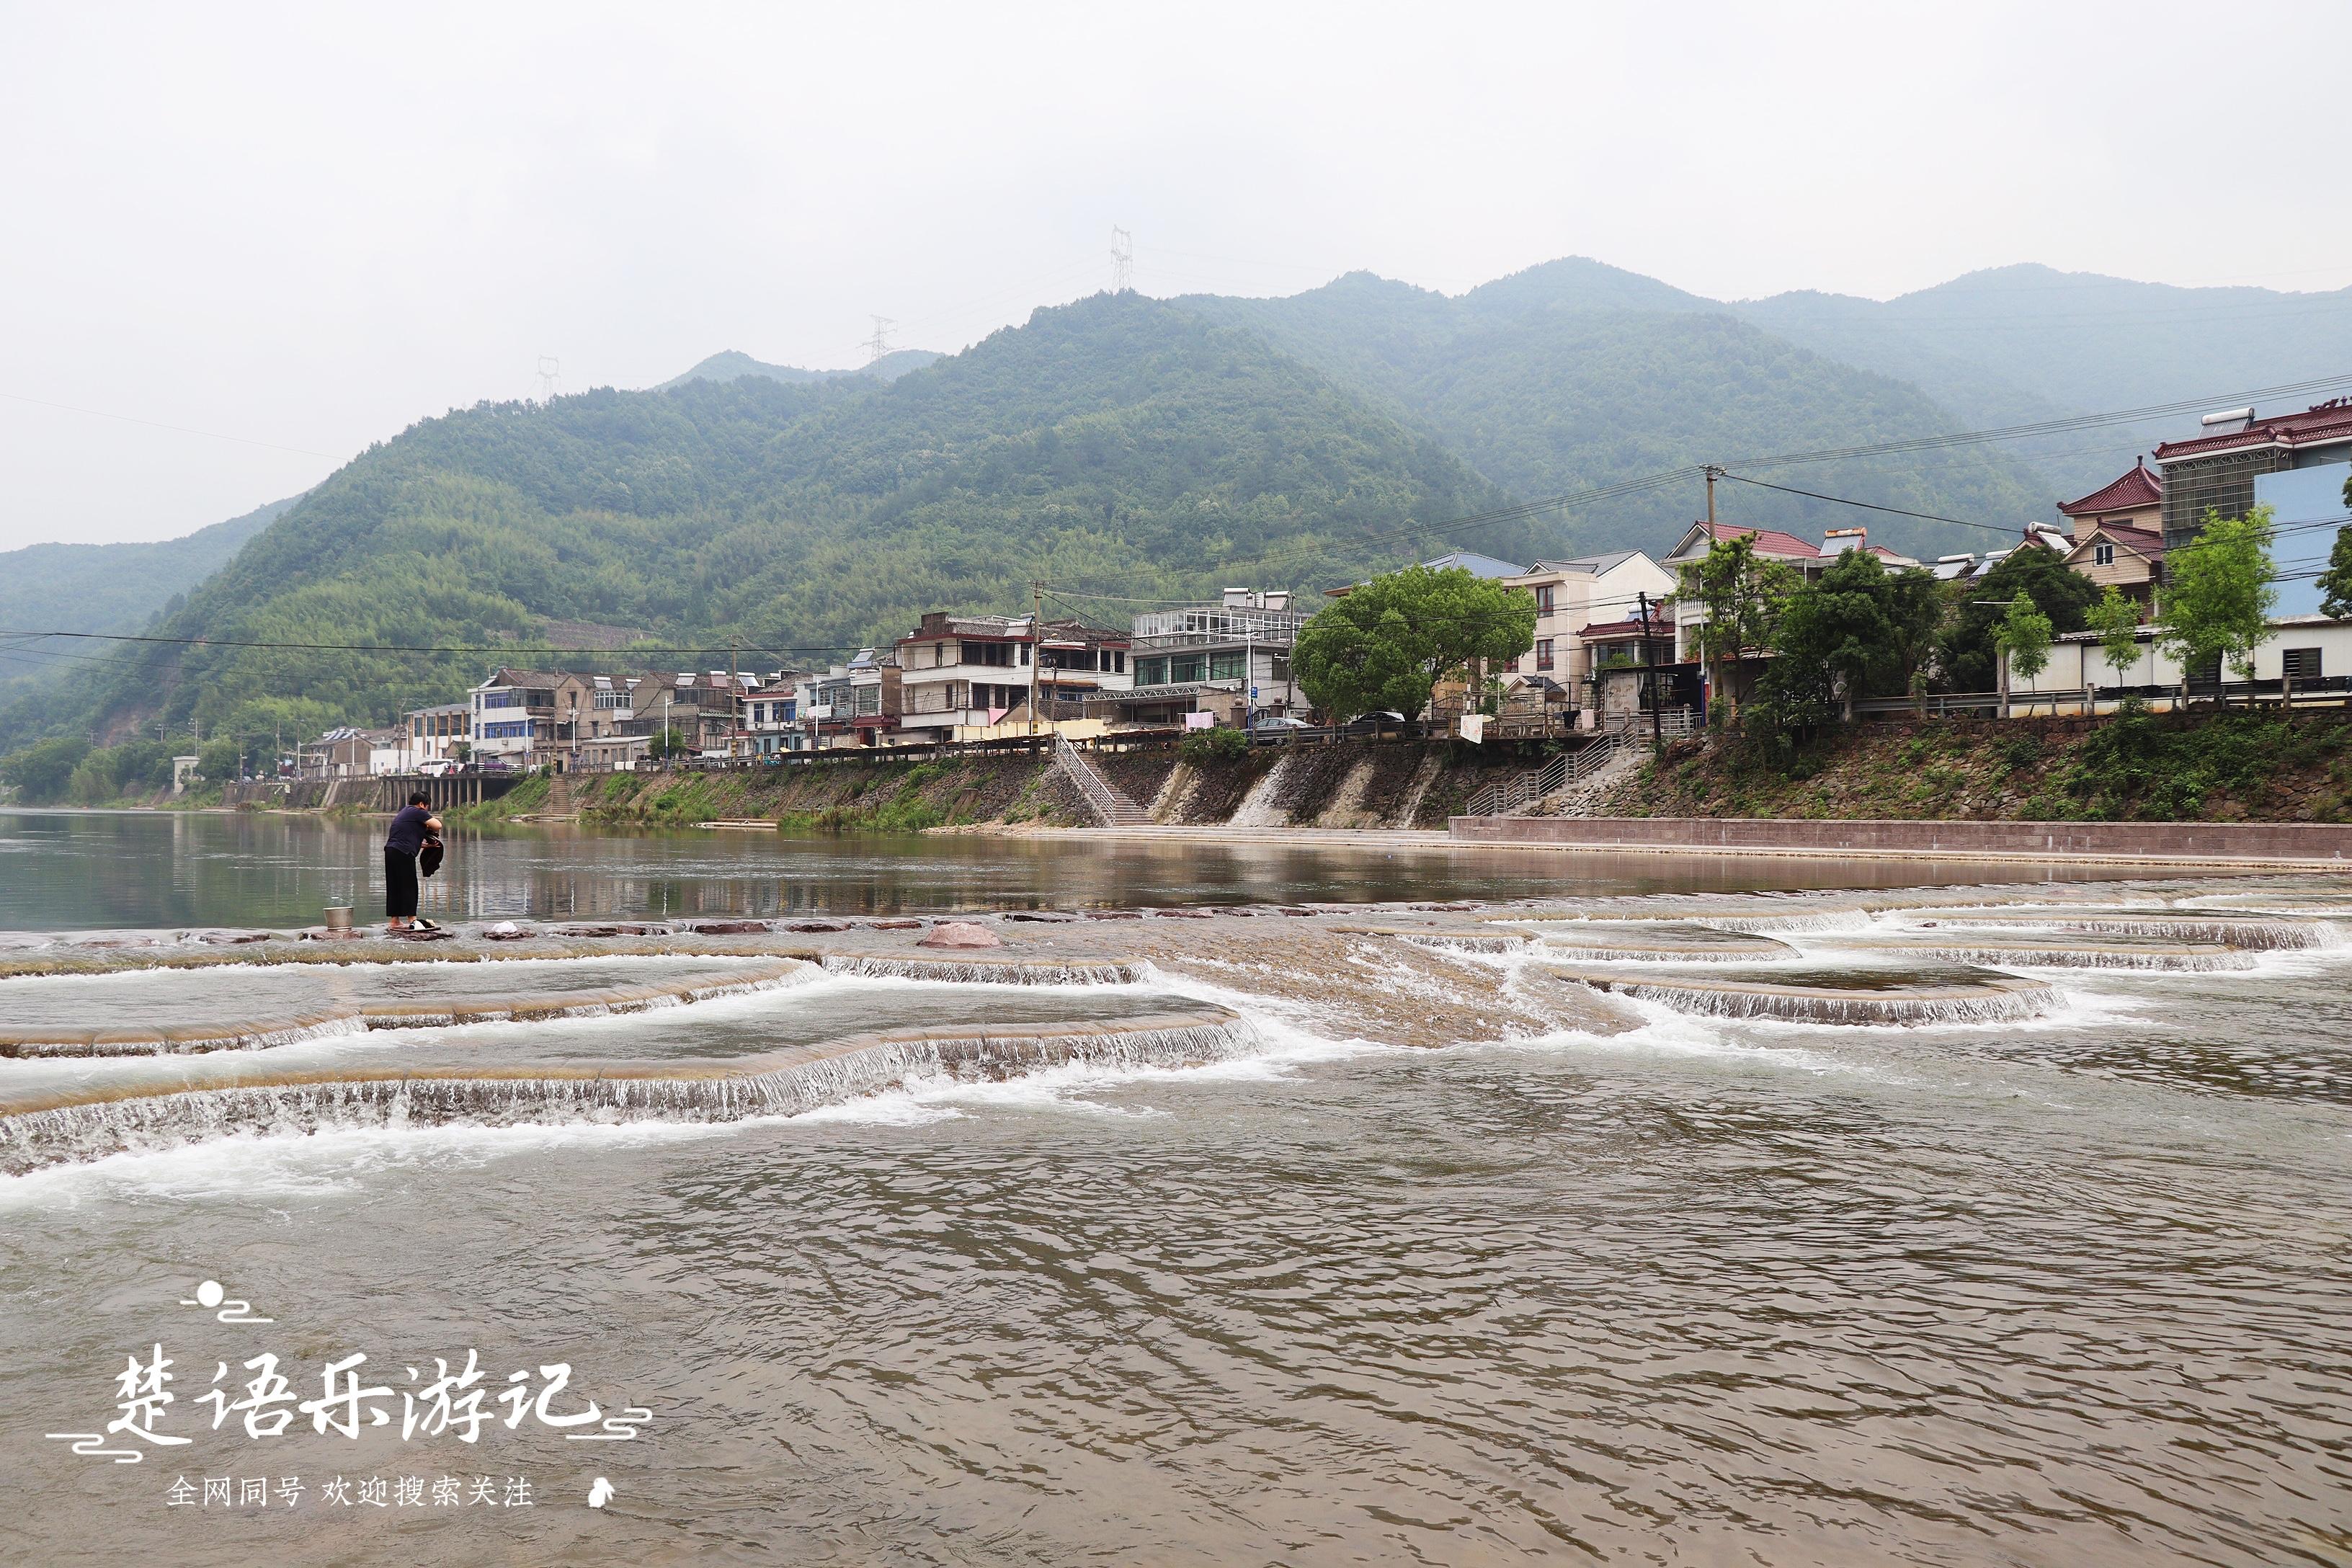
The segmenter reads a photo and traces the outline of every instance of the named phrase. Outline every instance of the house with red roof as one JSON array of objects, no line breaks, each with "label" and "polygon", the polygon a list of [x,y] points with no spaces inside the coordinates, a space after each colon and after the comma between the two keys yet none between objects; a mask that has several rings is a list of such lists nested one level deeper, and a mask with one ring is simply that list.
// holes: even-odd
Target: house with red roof
[{"label": "house with red roof", "polygon": [[2111,584],[2142,605],[2142,620],[2153,618],[2155,588],[2162,582],[2165,553],[2162,479],[2141,460],[2117,479],[2075,500],[2058,503],[2057,510],[2068,521],[2071,545],[2065,556],[2067,565],[2104,586]]},{"label": "house with red roof", "polygon": [[2206,415],[2201,422],[2206,433],[2193,438],[2160,444],[2153,454],[2160,471],[2162,531],[2167,548],[2177,549],[2200,532],[2209,513],[2226,518],[2244,517],[2255,504],[2272,503],[2283,522],[2305,521],[2300,513],[2324,506],[2328,516],[2341,511],[2344,479],[2352,473],[2352,398],[2336,398],[2295,414],[2260,418],[2252,407]]}]

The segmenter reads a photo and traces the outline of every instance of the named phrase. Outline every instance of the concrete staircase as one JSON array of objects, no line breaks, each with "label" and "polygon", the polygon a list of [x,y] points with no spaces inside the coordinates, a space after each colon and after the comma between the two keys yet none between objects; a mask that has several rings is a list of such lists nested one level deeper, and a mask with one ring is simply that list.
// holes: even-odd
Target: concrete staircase
[{"label": "concrete staircase", "polygon": [[1101,826],[1149,826],[1151,820],[1149,812],[1104,779],[1082,752],[1065,737],[1055,735],[1055,762],[1070,777]]}]

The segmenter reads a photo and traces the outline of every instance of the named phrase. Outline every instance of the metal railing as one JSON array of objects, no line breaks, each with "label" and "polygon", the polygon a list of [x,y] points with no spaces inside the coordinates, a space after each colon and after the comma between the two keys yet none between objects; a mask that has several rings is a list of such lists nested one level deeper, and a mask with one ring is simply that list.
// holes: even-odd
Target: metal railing
[{"label": "metal railing", "polygon": [[1524,771],[1487,784],[1471,796],[1462,811],[1465,816],[1496,816],[1507,814],[1591,780],[1615,761],[1624,750],[1645,738],[1630,727],[1613,726],[1600,731],[1599,737],[1575,752],[1565,752],[1549,760],[1541,768]]},{"label": "metal railing", "polygon": [[1105,782],[1074,744],[1065,735],[1055,734],[1054,760],[1075,783],[1103,826],[1125,826],[1148,821],[1148,813]]}]

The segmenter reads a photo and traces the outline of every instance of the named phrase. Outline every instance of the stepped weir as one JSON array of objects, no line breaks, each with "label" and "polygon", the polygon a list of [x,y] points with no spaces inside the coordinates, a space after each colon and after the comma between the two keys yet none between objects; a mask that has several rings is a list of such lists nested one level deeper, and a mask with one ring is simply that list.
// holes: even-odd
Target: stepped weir
[{"label": "stepped weir", "polygon": [[1200,1065],[1246,1053],[1257,1041],[1252,1026],[1229,1010],[1206,1009],[1129,1020],[1116,1026],[1049,1025],[987,1032],[949,1029],[898,1031],[727,1061],[451,1068],[415,1075],[363,1069],[242,1077],[220,1086],[133,1094],[84,1086],[0,1102],[0,1171],[19,1173],[50,1164],[164,1149],[241,1133],[287,1135],[388,1126],[646,1121],[716,1122],[797,1113],[931,1077],[980,1081],[1069,1063],[1119,1068]]}]

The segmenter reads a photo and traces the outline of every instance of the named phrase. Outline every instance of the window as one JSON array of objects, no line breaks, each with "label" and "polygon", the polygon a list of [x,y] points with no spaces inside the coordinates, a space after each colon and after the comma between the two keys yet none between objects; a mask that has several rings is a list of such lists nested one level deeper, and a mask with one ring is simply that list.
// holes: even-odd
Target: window
[{"label": "window", "polygon": [[1535,642],[1536,669],[1540,672],[1552,670],[1555,667],[1554,639],[1543,638]]},{"label": "window", "polygon": [[1291,668],[1289,657],[1285,654],[1274,654],[1270,659],[1270,678],[1275,683],[1286,684],[1291,680]]},{"label": "window", "polygon": [[631,706],[631,694],[625,690],[599,690],[594,693],[593,707],[602,710],[625,709]]},{"label": "window", "polygon": [[1534,590],[1538,611],[1540,616],[1549,616],[1555,613],[1555,584],[1539,584]]},{"label": "window", "polygon": [[1170,661],[1171,679],[1173,683],[1199,682],[1206,679],[1206,657],[1199,654],[1171,655]]},{"label": "window", "polygon": [[1244,656],[1240,650],[1216,652],[1209,656],[1209,679],[1214,680],[1239,680],[1245,677],[1244,665]]},{"label": "window", "polygon": [[528,739],[531,732],[531,725],[528,721],[487,722],[480,727],[482,739]]},{"label": "window", "polygon": [[2315,647],[2284,649],[2282,653],[2282,673],[2284,678],[2298,681],[2320,679],[2323,676],[2323,648]]},{"label": "window", "polygon": [[1154,686],[1167,684],[1170,660],[1163,657],[1139,657],[1135,660],[1134,678],[1137,686]]},{"label": "window", "polygon": [[511,689],[499,689],[480,694],[478,701],[480,708],[485,710],[507,708],[522,705],[519,694]]},{"label": "window", "polygon": [[1127,668],[1127,654],[1122,650],[1113,650],[1108,656],[1112,662],[1110,667],[1114,672],[1125,672]]},{"label": "window", "polygon": [[[1007,668],[1014,663],[1013,645],[1002,643],[984,643],[967,641],[962,644],[963,663]],[[1022,649],[1021,662],[1027,663],[1027,650],[1025,645]]]},{"label": "window", "polygon": [[2108,542],[2101,542],[2094,546],[2094,563],[2098,566],[2107,567],[2115,564],[2115,546]]}]

